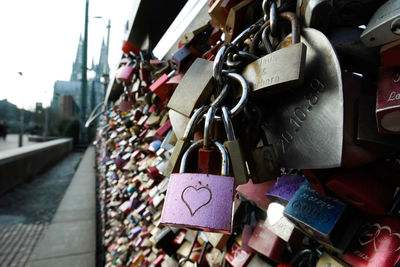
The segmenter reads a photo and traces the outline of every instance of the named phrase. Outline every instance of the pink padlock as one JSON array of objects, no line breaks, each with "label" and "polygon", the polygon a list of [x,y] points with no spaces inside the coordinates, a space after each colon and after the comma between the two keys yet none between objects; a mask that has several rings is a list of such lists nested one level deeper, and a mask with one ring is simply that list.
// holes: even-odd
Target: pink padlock
[{"label": "pink padlock", "polygon": [[198,140],[192,144],[184,154],[182,158],[180,169],[180,173],[171,174],[166,195],[161,217],[161,223],[169,226],[192,229],[210,232],[216,232],[230,234],[232,230],[232,214],[234,191],[234,178],[226,176],[229,169],[229,158],[223,146],[218,142],[213,142],[215,146],[220,152],[222,159],[221,176],[208,174],[190,173],[184,173],[186,163],[189,153],[203,145],[203,140]]},{"label": "pink padlock", "polygon": [[116,79],[117,83],[125,83],[125,85],[130,85],[132,81],[133,76],[137,70],[138,65],[136,60],[132,62],[127,64],[127,65],[121,67],[117,70]]}]

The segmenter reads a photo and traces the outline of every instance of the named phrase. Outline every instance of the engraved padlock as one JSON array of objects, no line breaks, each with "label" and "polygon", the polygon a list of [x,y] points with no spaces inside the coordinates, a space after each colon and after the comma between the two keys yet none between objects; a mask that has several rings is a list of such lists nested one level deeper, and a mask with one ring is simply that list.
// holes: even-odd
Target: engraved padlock
[{"label": "engraved padlock", "polygon": [[221,176],[208,174],[189,173],[185,173],[186,163],[188,157],[191,152],[203,145],[203,140],[198,140],[191,145],[182,157],[180,173],[171,175],[161,217],[161,223],[170,226],[201,230],[210,232],[231,233],[232,211],[234,191],[234,178],[226,176],[229,168],[229,158],[223,146],[219,142],[213,141],[214,144],[220,152],[222,159]]},{"label": "engraved padlock", "polygon": [[[292,45],[277,50],[260,58],[246,66],[242,73],[244,77],[252,86],[253,93],[262,93],[262,95],[270,95],[278,93],[281,93],[286,90],[301,85],[303,82],[307,48],[304,43],[300,42],[300,25],[295,14],[291,12],[284,12],[280,14],[280,18],[290,20],[292,27]],[[282,69],[282,64],[284,64],[286,68]]]}]

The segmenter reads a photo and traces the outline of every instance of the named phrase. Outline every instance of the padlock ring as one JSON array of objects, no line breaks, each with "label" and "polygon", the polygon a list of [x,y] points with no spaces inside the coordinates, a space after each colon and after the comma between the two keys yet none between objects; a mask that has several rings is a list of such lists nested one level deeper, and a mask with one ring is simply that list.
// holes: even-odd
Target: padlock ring
[{"label": "padlock ring", "polygon": [[222,71],[226,56],[234,46],[231,44],[225,44],[219,49],[216,56],[215,57],[213,65],[213,76],[215,80],[216,80],[218,84],[222,84],[223,82]]},{"label": "padlock ring", "polygon": [[[233,117],[237,115],[244,108],[247,103],[250,90],[247,82],[242,75],[235,73],[227,72],[223,72],[227,77],[232,78],[238,82],[239,82],[242,88],[242,93],[241,97],[238,102],[229,112],[231,117]],[[214,120],[217,121],[222,121],[222,117],[218,115],[215,115]]]},{"label": "padlock ring", "polygon": [[211,105],[208,110],[207,114],[206,115],[204,126],[204,139],[203,145],[205,149],[209,149],[211,141],[212,132],[213,130],[214,120],[216,109],[216,107]]},{"label": "padlock ring", "polygon": [[186,127],[185,131],[183,135],[182,140],[185,141],[193,134],[194,130],[199,122],[203,117],[203,114],[207,111],[209,106],[207,105],[203,105],[205,106],[202,106],[198,109],[194,113],[190,119]]},{"label": "padlock ring", "polygon": [[[221,174],[222,176],[226,176],[228,175],[229,167],[229,157],[223,145],[217,141],[215,141],[211,140],[211,143],[215,145],[216,148],[220,151],[222,163],[221,170]],[[189,155],[193,150],[198,149],[203,145],[204,140],[200,139],[191,144],[187,150],[185,152],[182,157],[181,162],[179,173],[185,173],[186,163]]]}]

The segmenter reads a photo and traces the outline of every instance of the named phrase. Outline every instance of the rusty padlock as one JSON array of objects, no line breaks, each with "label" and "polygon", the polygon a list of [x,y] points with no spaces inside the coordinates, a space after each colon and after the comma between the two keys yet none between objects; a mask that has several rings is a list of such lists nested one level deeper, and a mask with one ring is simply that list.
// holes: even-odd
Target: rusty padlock
[{"label": "rusty padlock", "polygon": [[203,140],[198,140],[190,146],[183,156],[181,162],[180,173],[171,175],[161,217],[161,223],[165,225],[176,227],[180,227],[210,232],[231,233],[232,221],[232,211],[234,191],[234,178],[227,175],[229,168],[229,159],[224,147],[220,143],[215,141],[214,144],[220,152],[222,159],[221,176],[192,173],[185,173],[187,159],[190,153],[203,145]]}]

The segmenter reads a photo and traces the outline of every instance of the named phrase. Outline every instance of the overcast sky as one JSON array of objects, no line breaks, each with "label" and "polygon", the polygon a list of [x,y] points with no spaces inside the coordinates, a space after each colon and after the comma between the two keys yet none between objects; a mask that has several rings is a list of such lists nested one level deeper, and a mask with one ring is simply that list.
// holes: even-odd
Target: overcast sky
[{"label": "overcast sky", "polygon": [[[85,0],[13,0],[13,1],[0,1],[0,100],[6,98],[13,103],[26,108],[33,108],[36,102],[41,102],[46,106],[50,105],[55,80],[69,80],[75,58],[80,35],[83,37]],[[115,70],[118,61],[122,54],[121,47],[125,34],[125,25],[131,13],[134,0],[90,0],[89,7],[89,19],[88,66],[91,68],[92,56],[97,63],[99,57],[102,38],[106,41],[106,27],[108,19],[111,19],[111,31],[109,57],[110,70]],[[101,20],[93,17],[102,16]],[[22,78],[17,72],[22,72]]]}]

